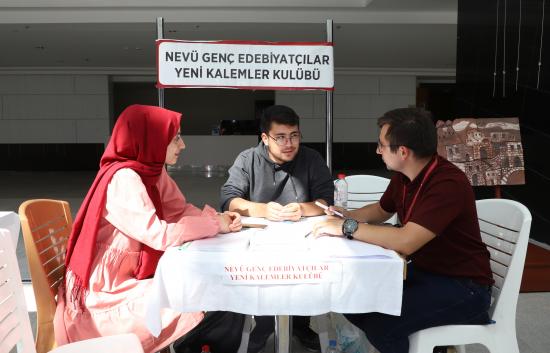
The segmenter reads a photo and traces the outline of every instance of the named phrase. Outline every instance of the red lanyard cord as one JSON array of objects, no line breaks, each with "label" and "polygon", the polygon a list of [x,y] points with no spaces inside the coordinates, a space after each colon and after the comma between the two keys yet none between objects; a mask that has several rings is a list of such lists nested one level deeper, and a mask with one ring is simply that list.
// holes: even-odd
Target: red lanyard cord
[{"label": "red lanyard cord", "polygon": [[[424,184],[435,168],[438,163],[438,157],[436,156],[434,160],[428,168],[416,192],[408,209],[405,213],[405,217],[402,221],[402,225],[405,225],[409,221],[411,214],[420,192]],[[405,203],[406,187],[404,184],[403,189],[403,209],[405,212]]]}]

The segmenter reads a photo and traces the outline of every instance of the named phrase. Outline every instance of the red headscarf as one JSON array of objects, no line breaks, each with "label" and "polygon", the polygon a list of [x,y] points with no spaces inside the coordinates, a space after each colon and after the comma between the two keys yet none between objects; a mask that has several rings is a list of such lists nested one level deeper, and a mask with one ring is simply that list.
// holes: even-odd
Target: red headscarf
[{"label": "red headscarf", "polygon": [[[167,148],[179,129],[181,114],[158,107],[138,105],[133,105],[126,108],[119,117],[113,130],[112,136],[100,162],[100,169],[76,217],[68,242],[65,265],[74,274],[73,300],[78,301],[82,300],[83,291],[88,289],[91,267],[94,257],[98,228],[106,203],[106,193],[108,185],[116,171],[122,168],[130,168],[139,174],[156,209],[157,216],[162,219],[163,215],[162,205],[159,192],[156,185],[164,166]],[[135,272],[136,279],[148,278],[153,276],[162,252],[142,244],[138,266]]]}]

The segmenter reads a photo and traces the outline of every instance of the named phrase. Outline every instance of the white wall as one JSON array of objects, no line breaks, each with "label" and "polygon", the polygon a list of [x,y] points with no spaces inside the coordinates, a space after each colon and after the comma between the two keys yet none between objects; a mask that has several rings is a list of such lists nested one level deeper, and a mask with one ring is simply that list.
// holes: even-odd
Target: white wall
[{"label": "white wall", "polygon": [[[336,72],[335,79],[333,126],[333,142],[376,142],[378,138],[377,118],[383,115],[386,111],[396,108],[407,107],[416,103],[416,75],[383,75],[358,72]],[[325,142],[326,96],[324,92],[316,91],[277,91],[275,98],[276,104],[286,105],[294,109],[301,118],[300,123],[305,142]]]},{"label": "white wall", "polygon": [[254,135],[238,135],[216,136],[185,135],[183,138],[187,146],[178,160],[178,166],[203,166],[207,165],[220,166],[231,166],[239,153],[258,144],[258,137]]},{"label": "white wall", "polygon": [[109,87],[107,75],[16,75],[2,74],[0,78],[0,143],[104,143],[109,135]]},{"label": "white wall", "polygon": [[[109,75],[79,75],[75,74],[57,75],[27,75],[1,74],[0,79],[0,143],[104,143],[109,135]],[[416,98],[416,76],[412,74],[376,74],[358,71],[336,72],[334,99],[334,142],[377,142],[378,130],[375,120],[390,109],[414,105]],[[275,95],[276,103],[291,106],[301,117],[301,125],[305,142],[325,142],[325,93],[320,91],[277,91]]]}]

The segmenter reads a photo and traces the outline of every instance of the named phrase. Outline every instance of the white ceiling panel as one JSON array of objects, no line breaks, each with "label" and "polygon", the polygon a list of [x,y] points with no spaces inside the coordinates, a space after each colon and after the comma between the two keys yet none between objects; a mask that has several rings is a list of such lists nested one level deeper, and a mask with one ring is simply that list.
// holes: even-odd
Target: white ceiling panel
[{"label": "white ceiling panel", "polygon": [[5,71],[29,68],[56,69],[67,68],[106,69],[121,73],[135,69],[143,73],[154,72],[155,60],[156,18],[162,16],[165,20],[165,38],[196,40],[219,40],[324,41],[326,37],[326,18],[334,19],[335,64],[339,68],[382,68],[450,70],[455,68],[457,0],[344,0],[158,0],[153,7],[150,0],[129,1],[127,6],[113,6],[121,2],[102,0],[54,0],[46,2],[39,0],[5,0],[0,3],[0,71]]}]

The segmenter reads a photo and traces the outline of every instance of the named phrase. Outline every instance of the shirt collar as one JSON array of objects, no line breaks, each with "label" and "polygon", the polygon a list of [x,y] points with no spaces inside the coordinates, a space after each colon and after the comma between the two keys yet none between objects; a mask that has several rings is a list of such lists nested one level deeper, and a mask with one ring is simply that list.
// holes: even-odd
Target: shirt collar
[{"label": "shirt collar", "polygon": [[417,176],[411,181],[409,181],[408,177],[401,173],[402,180],[404,185],[415,188],[419,186],[423,179],[428,169],[433,162],[437,157],[437,154],[434,154],[430,160],[423,168]]}]

